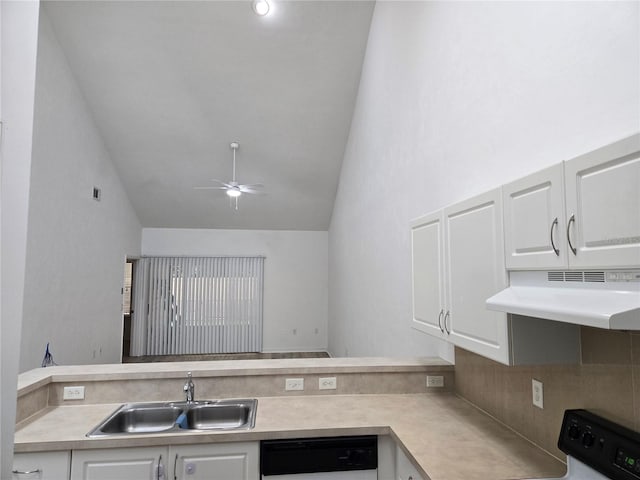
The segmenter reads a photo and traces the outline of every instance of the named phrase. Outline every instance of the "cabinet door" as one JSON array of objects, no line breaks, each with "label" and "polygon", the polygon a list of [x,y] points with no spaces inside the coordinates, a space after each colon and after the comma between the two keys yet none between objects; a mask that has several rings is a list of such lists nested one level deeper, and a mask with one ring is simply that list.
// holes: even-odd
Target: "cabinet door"
[{"label": "cabinet door", "polygon": [[504,210],[504,231],[506,262],[507,269],[533,269],[564,268],[568,266],[565,231],[563,166],[561,163],[503,186],[502,190]]},{"label": "cabinet door", "polygon": [[397,480],[424,480],[420,474],[416,468],[407,457],[400,447],[397,447],[396,454],[396,476]]},{"label": "cabinet door", "polygon": [[411,223],[412,268],[413,296],[413,327],[422,331],[441,338],[444,333],[443,321],[444,315],[444,265],[443,260],[444,256],[443,231],[442,233],[443,220],[442,211],[418,218]]},{"label": "cabinet door", "polygon": [[567,212],[567,235],[570,239],[569,266],[576,267],[614,268],[619,267],[640,267],[640,133],[572,160],[565,162],[565,181]]},{"label": "cabinet door", "polygon": [[257,480],[259,476],[259,446],[257,442],[240,442],[232,443],[172,447],[171,454],[176,480]]},{"label": "cabinet door", "polygon": [[486,310],[486,300],[507,286],[507,277],[504,265],[503,217],[501,189],[496,189],[487,193],[449,207],[445,208],[445,228],[447,287],[447,320],[445,328],[449,333],[449,339],[458,346],[503,363],[509,364],[509,348],[507,318],[505,313]]},{"label": "cabinet door", "polygon": [[70,452],[65,451],[59,452],[18,453],[14,455],[13,466],[13,480],[61,480],[68,479],[70,474]]},{"label": "cabinet door", "polygon": [[166,470],[168,449],[163,447],[146,447],[144,448],[126,448],[95,450],[73,450],[71,466],[71,480],[164,480],[166,476]]}]

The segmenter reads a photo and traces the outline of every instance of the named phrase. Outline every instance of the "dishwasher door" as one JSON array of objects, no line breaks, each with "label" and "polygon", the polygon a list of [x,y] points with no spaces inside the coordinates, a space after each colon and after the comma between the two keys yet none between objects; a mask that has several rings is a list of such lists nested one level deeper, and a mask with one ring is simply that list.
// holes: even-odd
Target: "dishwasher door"
[{"label": "dishwasher door", "polygon": [[260,459],[261,479],[266,480],[377,480],[377,436],[351,436],[349,437],[335,437],[271,440],[261,441]]}]

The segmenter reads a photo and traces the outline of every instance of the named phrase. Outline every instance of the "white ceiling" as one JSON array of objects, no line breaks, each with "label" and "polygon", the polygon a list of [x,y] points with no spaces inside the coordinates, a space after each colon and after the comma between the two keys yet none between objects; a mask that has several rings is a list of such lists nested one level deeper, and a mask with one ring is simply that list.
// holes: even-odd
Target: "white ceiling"
[{"label": "white ceiling", "polygon": [[[368,1],[273,1],[272,15],[259,17],[253,13],[250,1],[105,1],[48,1],[43,4],[143,227],[327,230],[329,224],[345,146],[347,141],[374,4]],[[238,212],[231,208],[224,191],[194,190],[192,186],[212,184],[209,179],[231,180],[231,141],[238,141],[237,178],[240,183],[264,183],[266,195],[256,196],[242,195]]]}]

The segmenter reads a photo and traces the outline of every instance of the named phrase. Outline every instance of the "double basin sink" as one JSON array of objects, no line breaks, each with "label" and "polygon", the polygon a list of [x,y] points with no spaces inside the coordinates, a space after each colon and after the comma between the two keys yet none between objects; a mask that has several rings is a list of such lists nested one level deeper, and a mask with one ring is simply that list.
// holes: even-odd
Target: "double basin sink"
[{"label": "double basin sink", "polygon": [[254,427],[257,408],[257,399],[234,399],[230,400],[179,402],[130,403],[121,406],[89,433],[87,437],[102,437],[127,434],[139,434],[189,432],[220,430],[246,430]]}]

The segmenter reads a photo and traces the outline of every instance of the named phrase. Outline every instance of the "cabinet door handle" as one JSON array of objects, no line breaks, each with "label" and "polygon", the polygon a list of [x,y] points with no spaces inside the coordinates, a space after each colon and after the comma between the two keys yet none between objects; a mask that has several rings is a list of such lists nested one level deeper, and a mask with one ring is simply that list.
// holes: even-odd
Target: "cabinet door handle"
[{"label": "cabinet door handle", "polygon": [[556,256],[557,256],[561,255],[559,249],[555,246],[554,239],[554,227],[556,227],[557,229],[558,223],[558,218],[556,217],[552,223],[550,231],[550,237],[551,245]]},{"label": "cabinet door handle", "polygon": [[16,475],[30,475],[43,473],[41,469],[36,469],[34,470],[28,470],[24,471],[16,470],[12,470],[12,473]]},{"label": "cabinet door handle", "polygon": [[450,311],[447,311],[444,317],[444,327],[447,334],[448,335],[450,335],[451,332],[450,329],[447,328],[447,318],[450,318]]},{"label": "cabinet door handle", "polygon": [[159,457],[157,469],[157,480],[164,480],[164,466],[162,462],[162,455],[159,456]]},{"label": "cabinet door handle", "polygon": [[176,454],[174,462],[174,480],[177,480],[177,464],[179,455],[177,454]]},{"label": "cabinet door handle", "polygon": [[576,215],[572,214],[568,222],[567,226],[567,230],[566,232],[568,244],[570,248],[574,255],[574,256],[577,255],[577,249],[572,245],[570,235],[570,228],[572,223],[575,223],[575,216]]},{"label": "cabinet door handle", "polygon": [[444,312],[444,311],[442,308],[438,316],[438,324],[440,329],[443,334],[445,331],[443,327],[441,322]]}]

